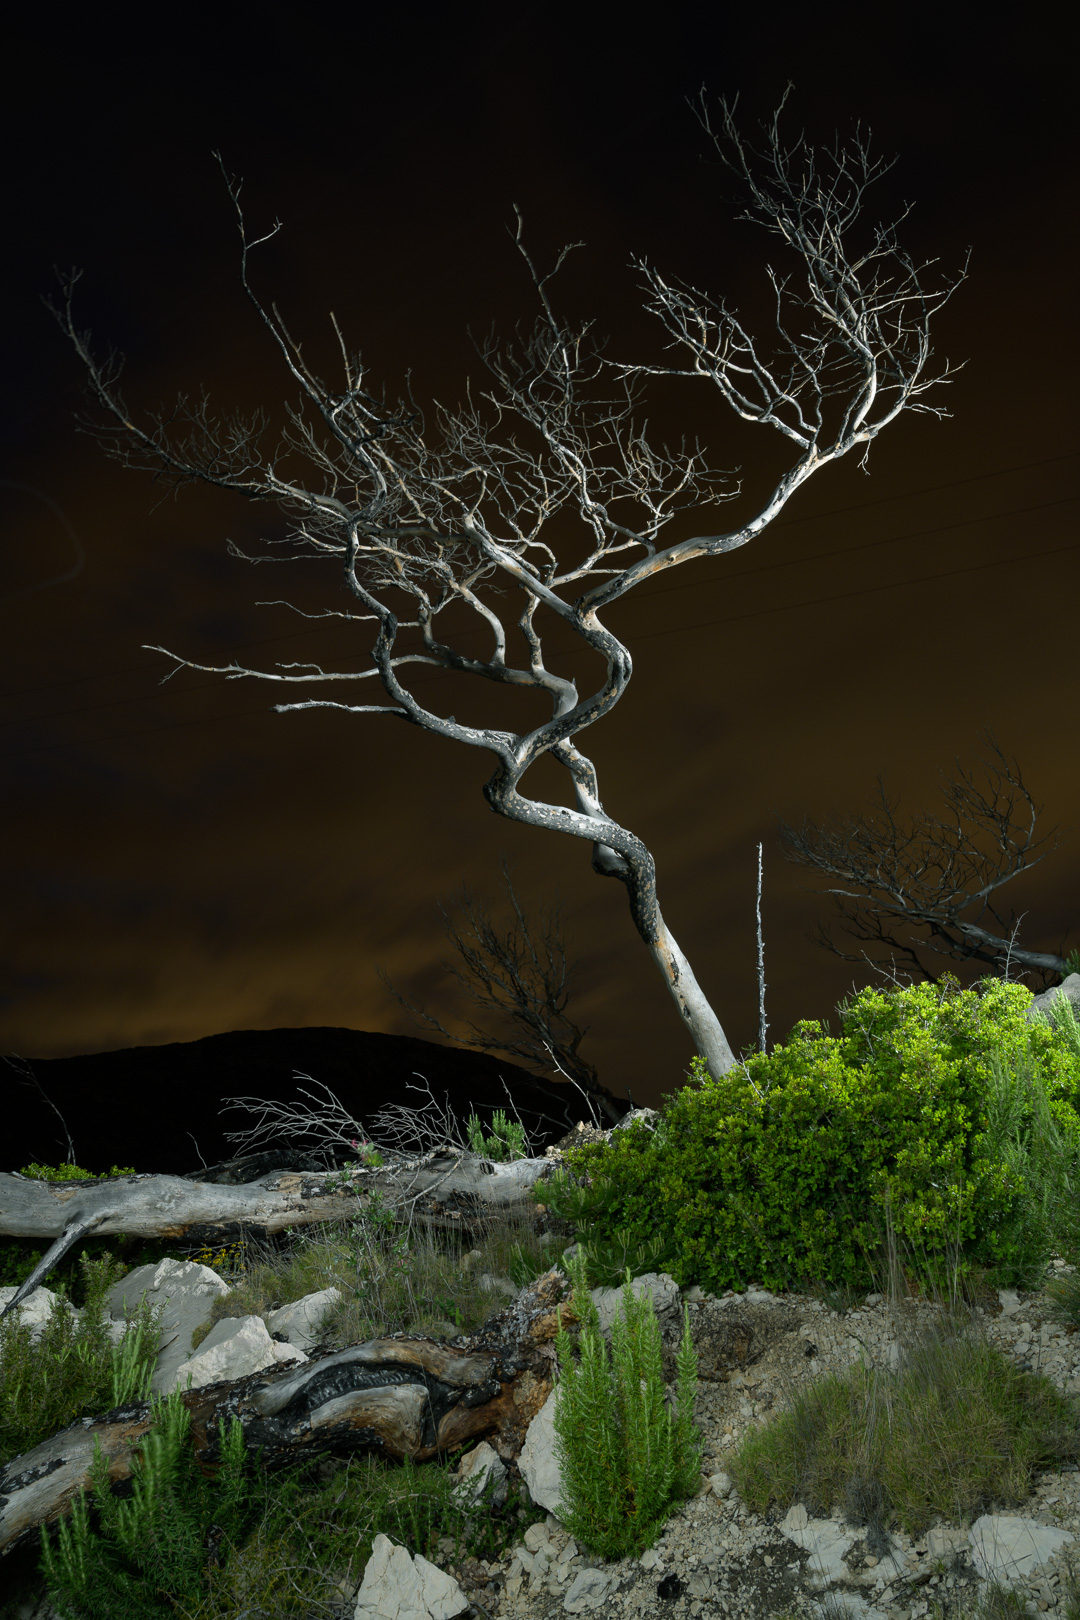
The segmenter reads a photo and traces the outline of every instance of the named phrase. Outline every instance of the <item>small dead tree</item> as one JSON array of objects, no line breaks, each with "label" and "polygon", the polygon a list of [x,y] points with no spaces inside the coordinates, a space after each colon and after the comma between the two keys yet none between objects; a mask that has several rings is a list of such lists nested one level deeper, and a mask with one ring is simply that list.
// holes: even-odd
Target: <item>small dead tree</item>
[{"label": "small dead tree", "polygon": [[[898,829],[880,776],[878,782],[886,825],[850,819],[838,833],[819,829],[805,821],[799,833],[782,821],[780,836],[787,858],[842,880],[846,887],[830,888],[848,928],[857,938],[885,943],[910,960],[924,980],[937,984],[939,976],[919,958],[919,949],[943,956],[989,964],[998,974],[1011,960],[1044,976],[1043,990],[1080,966],[1079,956],[1026,950],[1013,943],[1015,912],[1004,921],[990,899],[1000,887],[1045,858],[1024,859],[1046,839],[1032,843],[1037,810],[1014,761],[1012,768],[988,732],[987,741],[1002,763],[989,769],[996,782],[986,796],[974,788],[971,776],[960,769],[961,782],[944,789],[956,824],[921,815],[915,830],[905,833]],[[845,961],[864,960],[879,968],[864,951],[855,956],[841,950],[821,927],[817,939]],[[1017,792],[1006,793],[1006,784],[1024,796],[1030,815],[1027,827],[1012,827]],[[912,945],[886,927],[928,930],[928,937]],[[988,833],[1000,859],[979,848],[977,838]],[[992,918],[997,932],[961,915],[975,907],[974,919]]]},{"label": "small dead tree", "polygon": [[465,892],[460,903],[464,921],[456,926],[443,906],[438,907],[447,937],[459,962],[444,961],[441,971],[457,982],[467,999],[493,1017],[480,1024],[467,1020],[468,1038],[455,1036],[436,1016],[412,1004],[381,971],[380,979],[395,998],[415,1019],[456,1044],[480,1051],[501,1053],[527,1065],[548,1069],[553,1066],[594,1100],[613,1125],[624,1115],[600,1083],[595,1066],[581,1055],[580,1047],[586,1033],[566,1012],[572,989],[573,970],[568,964],[558,907],[541,914],[537,924],[530,924],[504,861],[502,865],[503,884],[515,921],[505,932],[500,930],[487,909]]},{"label": "small dead tree", "polygon": [[[669,281],[639,258],[646,308],[660,321],[678,364],[611,361],[588,324],[571,325],[556,313],[550,289],[570,247],[542,272],[525,247],[520,211],[514,239],[540,305],[533,329],[500,346],[492,336],[477,345],[487,385],[453,410],[434,402],[429,426],[411,391],[394,406],[374,389],[331,315],[342,375],[335,388],[322,382],[275,306],[264,304],[250,283],[250,257],[279,227],[253,239],[243,218],[239,183],[225,176],[240,230],[240,280],[299,394],[275,443],[267,447],[265,418],[216,418],[205,400],[138,423],[118,392],[119,364],[99,361],[74,323],[71,274],[56,315],[82,361],[102,418],[95,428],[113,457],[170,483],[203,482],[279,508],[295,521],[279,544],[327,562],[343,584],[352,609],[313,614],[372,628],[365,666],[344,673],[307,662],[257,670],[238,663],[205,665],[155,645],[181,667],[302,689],[337,682],[345,697],[307,696],[274,705],[281,713],[318,707],[385,716],[494,757],[484,796],[497,814],[587,841],[594,871],[625,885],[634,925],[658,967],[698,1051],[716,1076],[736,1064],[724,1028],[660,912],[654,857],[641,838],[603,808],[596,768],[578,740],[622,699],[633,672],[630,650],[603,621],[602,614],[624,595],[689,560],[732,553],[761,534],[811,476],[855,450],[865,471],[871,442],[906,410],[948,415],[924,397],[951,372],[930,373],[930,322],[968,272],[939,283],[897,243],[896,224],[860,226],[868,189],[893,165],[871,155],[866,133],[822,151],[782,140],[779,123],[790,85],[765,130],[763,150],[744,143],[727,102],[716,132],[702,91],[699,121],[748,199],[742,217],[762,224],[793,257],[799,281],[768,268],[777,307],[773,352],[761,349],[723,299]],[[728,528],[702,522],[702,512],[740,494],[738,483],[712,466],[697,441],[674,450],[650,440],[635,408],[650,375],[711,386],[742,421],[779,432],[791,449],[788,467],[754,499],[752,515]],[[460,696],[420,698],[408,678],[419,667],[524,690],[528,717],[519,731],[459,720]],[[522,779],[545,753],[569,774],[573,808],[523,793]],[[561,673],[545,660],[543,636],[554,625],[600,666],[596,677]],[[366,679],[381,683],[386,702],[360,703],[349,698]],[[549,718],[535,724],[533,700],[544,697]],[[246,560],[282,560],[272,551]]]}]

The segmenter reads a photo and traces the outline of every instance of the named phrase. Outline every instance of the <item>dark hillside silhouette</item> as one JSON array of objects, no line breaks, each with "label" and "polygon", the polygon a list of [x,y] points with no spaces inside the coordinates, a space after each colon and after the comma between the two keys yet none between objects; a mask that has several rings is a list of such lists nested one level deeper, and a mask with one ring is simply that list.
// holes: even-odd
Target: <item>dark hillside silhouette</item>
[{"label": "dark hillside silhouette", "polygon": [[[224,1102],[238,1096],[316,1107],[325,1097],[321,1082],[371,1136],[373,1116],[384,1106],[398,1104],[436,1119],[423,1086],[426,1081],[441,1117],[447,1107],[458,1120],[463,1140],[468,1116],[475,1111],[488,1132],[496,1109],[514,1118],[507,1090],[538,1153],[590,1113],[578,1090],[567,1083],[541,1078],[506,1060],[417,1039],[331,1027],[226,1032],[194,1041],[45,1060],[8,1057],[1,1071],[6,1121],[3,1169],[18,1169],[32,1161],[55,1165],[67,1159],[69,1134],[79,1166],[101,1173],[115,1164],[149,1172],[187,1174],[250,1151],[224,1134],[252,1130],[259,1116]],[[310,1154],[316,1139],[299,1137],[295,1147]],[[621,1116],[630,1102],[613,1098]],[[274,1141],[267,1148],[288,1148],[288,1143]]]}]

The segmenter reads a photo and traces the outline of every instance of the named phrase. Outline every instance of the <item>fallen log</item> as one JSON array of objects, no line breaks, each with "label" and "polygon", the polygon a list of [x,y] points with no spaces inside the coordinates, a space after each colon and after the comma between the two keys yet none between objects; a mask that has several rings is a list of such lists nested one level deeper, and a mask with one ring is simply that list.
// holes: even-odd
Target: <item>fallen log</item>
[{"label": "fallen log", "polygon": [[531,1188],[553,1170],[555,1159],[546,1157],[501,1163],[464,1151],[437,1149],[416,1158],[402,1156],[397,1163],[342,1172],[274,1171],[246,1184],[231,1185],[146,1173],[108,1179],[53,1182],[0,1172],[0,1235],[31,1239],[54,1239],[50,1248],[0,1313],[1,1318],[39,1285],[80,1237],[122,1234],[216,1249],[232,1243],[254,1229],[268,1234],[316,1222],[361,1217],[377,1196],[396,1219],[463,1231],[482,1224],[485,1210],[513,1205],[532,1210]]},{"label": "fallen log", "polygon": [[[190,1438],[199,1467],[212,1476],[219,1459],[218,1421],[240,1420],[247,1450],[262,1448],[262,1465],[271,1470],[296,1461],[373,1450],[393,1460],[429,1461],[469,1441],[487,1438],[504,1461],[518,1457],[529,1425],[552,1391],[553,1341],[560,1328],[577,1322],[565,1277],[555,1268],[538,1279],[476,1333],[446,1343],[396,1334],[338,1351],[313,1351],[308,1362],[180,1392],[191,1419]],[[0,1469],[0,1557],[20,1546],[41,1526],[64,1516],[80,1491],[89,1486],[95,1443],[100,1443],[114,1487],[131,1477],[134,1451],[151,1426],[151,1403],[139,1403],[78,1422]]]}]

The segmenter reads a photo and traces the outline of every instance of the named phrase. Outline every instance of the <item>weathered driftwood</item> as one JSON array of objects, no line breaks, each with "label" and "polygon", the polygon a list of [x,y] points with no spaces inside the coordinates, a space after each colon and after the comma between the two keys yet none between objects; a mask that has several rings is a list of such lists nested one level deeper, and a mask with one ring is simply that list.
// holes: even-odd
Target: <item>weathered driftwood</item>
[{"label": "weathered driftwood", "polygon": [[[372,1450],[395,1460],[428,1461],[469,1441],[486,1438],[506,1461],[518,1456],[529,1425],[552,1391],[553,1340],[561,1326],[576,1322],[565,1277],[552,1269],[475,1334],[447,1343],[405,1336],[381,1338],[337,1352],[315,1351],[308,1362],[187,1391],[180,1395],[191,1417],[190,1438],[199,1467],[211,1475],[219,1460],[218,1420],[240,1419],[247,1449],[262,1448],[262,1464],[271,1469],[299,1459]],[[151,1426],[150,1404],[141,1403],[78,1422],[0,1469],[0,1556],[12,1551],[45,1524],[67,1513],[75,1496],[89,1484],[95,1441],[100,1442],[114,1486],[130,1477],[135,1448]]]},{"label": "weathered driftwood", "polygon": [[52,1245],[1,1312],[3,1316],[38,1286],[79,1238],[122,1234],[220,1248],[253,1229],[269,1233],[307,1224],[362,1215],[374,1193],[396,1217],[426,1225],[466,1230],[494,1206],[534,1207],[528,1194],[535,1183],[553,1169],[552,1159],[524,1159],[503,1165],[467,1152],[435,1150],[417,1158],[351,1172],[349,1186],[341,1189],[339,1172],[275,1171],[244,1185],[223,1185],[180,1177],[138,1174],[106,1180],[52,1182],[0,1172],[0,1234],[27,1239],[54,1239]]}]

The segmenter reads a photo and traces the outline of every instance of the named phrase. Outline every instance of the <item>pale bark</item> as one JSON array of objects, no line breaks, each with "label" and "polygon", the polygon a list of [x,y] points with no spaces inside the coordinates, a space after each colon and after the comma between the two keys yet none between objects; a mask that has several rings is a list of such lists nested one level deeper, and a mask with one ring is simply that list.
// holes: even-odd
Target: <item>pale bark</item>
[{"label": "pale bark", "polygon": [[[931,322],[967,272],[935,286],[897,243],[896,224],[874,226],[852,242],[867,190],[891,165],[871,157],[866,136],[819,151],[779,135],[780,103],[760,152],[745,145],[724,102],[722,132],[713,132],[703,97],[701,123],[749,197],[745,215],[782,240],[800,280],[768,270],[776,302],[774,353],[763,353],[725,301],[664,278],[639,259],[647,300],[682,364],[610,361],[586,324],[572,326],[555,314],[549,288],[570,248],[542,273],[525,250],[520,212],[516,241],[540,306],[533,332],[508,344],[481,343],[485,387],[454,409],[434,405],[431,430],[412,397],[390,405],[367,384],[360,354],[349,352],[335,320],[343,377],[336,391],[316,377],[274,306],[262,303],[248,279],[252,240],[239,205],[239,183],[226,177],[241,233],[241,284],[280,355],[300,406],[288,405],[281,443],[267,452],[256,420],[218,421],[205,403],[139,424],[116,388],[117,367],[98,364],[73,319],[71,277],[58,317],[84,365],[105,424],[99,431],[111,455],[174,483],[201,481],[271,504],[297,520],[289,541],[301,555],[325,559],[344,583],[349,608],[318,614],[372,627],[362,667],[345,672],[307,663],[262,670],[241,665],[207,666],[155,645],[181,668],[287,685],[380,682],[386,702],[368,704],[320,696],[274,705],[281,712],[319,707],[391,716],[442,738],[492,754],[497,765],[483,792],[498,814],[589,841],[595,870],[625,883],[633,919],[697,1047],[717,1075],[736,1063],[719,1019],[659,913],[652,856],[638,837],[602,811],[594,766],[575,740],[620,702],[632,674],[631,652],[601,620],[601,612],[639,585],[691,559],[723,556],[757,539],[811,477],[854,451],[864,469],[873,439],[906,410],[948,415],[924,399],[951,371],[929,372]],[[788,441],[790,465],[754,496],[747,520],[725,529],[704,511],[742,493],[738,483],[695,446],[654,444],[636,413],[638,388],[653,375],[707,384],[742,421],[778,432]],[[460,721],[430,682],[421,699],[407,683],[415,664],[527,690],[550,703],[550,718],[516,732]],[[596,658],[604,673],[582,694],[576,676],[553,673],[544,662],[544,626],[572,636],[588,670]],[[521,778],[547,753],[572,777],[577,809],[527,798]],[[315,475],[303,484],[285,475],[301,458]],[[699,667],[714,670],[716,657],[702,645]]]},{"label": "pale bark", "polygon": [[[190,1439],[197,1461],[211,1471],[218,1461],[218,1422],[240,1420],[247,1449],[262,1448],[264,1464],[271,1468],[299,1458],[373,1450],[398,1460],[428,1461],[473,1440],[485,1438],[506,1461],[519,1455],[529,1425],[552,1391],[553,1338],[577,1321],[562,1274],[550,1270],[476,1333],[446,1344],[421,1338],[387,1337],[336,1352],[313,1350],[308,1362],[180,1392],[191,1418]],[[95,1440],[101,1445],[114,1486],[130,1476],[135,1448],[151,1426],[150,1403],[137,1403],[90,1420],[81,1420],[0,1469],[0,1555],[7,1554],[44,1525],[68,1513],[74,1496],[89,1485]]]},{"label": "pale bark", "polygon": [[277,1171],[246,1185],[221,1185],[172,1176],[135,1175],[96,1181],[53,1182],[0,1172],[0,1234],[30,1240],[53,1239],[52,1245],[0,1313],[1,1319],[38,1286],[80,1237],[122,1234],[163,1240],[189,1247],[220,1247],[237,1239],[245,1229],[273,1233],[295,1227],[362,1216],[375,1193],[399,1220],[466,1233],[497,1208],[534,1209],[530,1189],[553,1170],[557,1158],[523,1159],[502,1165],[467,1153],[435,1152],[390,1167],[350,1170],[348,1191],[333,1187],[335,1173]]}]

